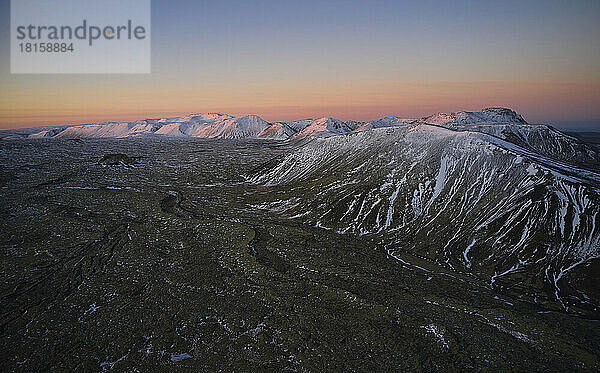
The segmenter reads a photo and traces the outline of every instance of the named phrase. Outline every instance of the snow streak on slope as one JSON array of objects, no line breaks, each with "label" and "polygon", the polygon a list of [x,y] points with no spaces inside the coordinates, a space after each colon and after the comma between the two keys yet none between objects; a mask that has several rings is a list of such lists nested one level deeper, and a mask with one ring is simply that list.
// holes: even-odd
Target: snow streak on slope
[{"label": "snow streak on slope", "polygon": [[254,181],[272,186],[283,185],[295,203],[289,204],[286,213],[327,229],[374,237],[390,250],[407,250],[441,264],[471,272],[497,287],[527,288],[521,281],[527,280],[539,288],[552,287],[551,295],[565,303],[567,298],[585,302],[591,298],[598,300],[597,290],[587,288],[567,294],[565,289],[567,282],[572,288],[575,271],[584,271],[600,257],[600,222],[600,197],[597,187],[583,179],[568,176],[572,169],[564,171],[559,163],[543,162],[537,155],[503,140],[482,133],[463,131],[459,132],[424,124],[412,124],[402,127],[377,129],[349,135],[315,139],[286,158],[270,171],[255,176]]},{"label": "snow streak on slope", "polygon": [[263,138],[276,139],[281,140],[285,140],[297,132],[294,128],[287,123],[283,122],[276,122],[267,127],[258,134],[258,137]]},{"label": "snow streak on slope", "polygon": [[228,118],[197,129],[193,134],[194,137],[213,138],[250,138],[255,137],[269,126],[267,122],[255,115],[246,116],[235,118]]}]

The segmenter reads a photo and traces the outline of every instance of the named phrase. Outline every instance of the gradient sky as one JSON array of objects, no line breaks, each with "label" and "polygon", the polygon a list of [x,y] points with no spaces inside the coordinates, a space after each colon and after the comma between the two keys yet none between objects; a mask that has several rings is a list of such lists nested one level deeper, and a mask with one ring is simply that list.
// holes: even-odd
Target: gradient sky
[{"label": "gradient sky", "polygon": [[344,119],[367,120],[389,115],[418,117],[438,112],[480,109],[487,106],[504,106],[514,108],[530,122],[552,124],[565,128],[600,130],[600,1],[359,1],[344,1],[152,0],[152,75],[10,75],[9,0],[0,0],[0,129],[109,120],[127,120],[201,112],[224,112],[230,114],[257,114],[270,121],[326,116]]}]

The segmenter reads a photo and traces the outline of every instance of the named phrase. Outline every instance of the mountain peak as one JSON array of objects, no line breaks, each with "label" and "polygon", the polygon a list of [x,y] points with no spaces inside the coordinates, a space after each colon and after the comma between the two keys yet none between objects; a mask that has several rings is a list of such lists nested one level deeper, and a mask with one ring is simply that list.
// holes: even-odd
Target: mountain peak
[{"label": "mountain peak", "polygon": [[427,124],[441,125],[449,128],[496,124],[528,124],[521,116],[511,109],[500,107],[487,107],[478,112],[462,111],[455,112],[448,114],[442,113],[438,113],[428,117],[423,118],[422,121]]},{"label": "mountain peak", "polygon": [[325,117],[314,120],[300,131],[292,137],[301,138],[310,136],[325,137],[336,135],[348,133],[352,131],[352,128],[346,123],[340,120],[330,117]]},{"label": "mountain peak", "polygon": [[488,115],[492,118],[497,119],[500,123],[500,121],[513,122],[521,124],[527,124],[523,117],[511,109],[502,107],[490,107],[484,108],[481,112]]}]

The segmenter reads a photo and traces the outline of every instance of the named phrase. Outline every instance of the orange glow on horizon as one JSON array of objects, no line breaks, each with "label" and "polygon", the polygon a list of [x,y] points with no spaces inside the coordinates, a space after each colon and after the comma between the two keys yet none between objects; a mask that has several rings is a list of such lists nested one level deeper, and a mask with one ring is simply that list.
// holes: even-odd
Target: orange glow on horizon
[{"label": "orange glow on horizon", "polygon": [[[233,84],[213,86],[207,85],[201,89],[179,88],[173,85],[156,88],[97,88],[81,87],[58,93],[51,87],[12,89],[11,95],[0,93],[0,129],[19,128],[48,125],[75,124],[109,121],[129,121],[149,118],[170,117],[202,112],[221,112],[232,115],[256,114],[268,121],[283,121],[330,116],[345,120],[370,120],[389,115],[417,118],[439,112],[449,112],[461,110],[476,110],[490,106],[503,106],[512,108],[533,123],[550,120],[577,120],[594,119],[593,114],[600,105],[600,83],[526,82],[409,82],[355,81],[351,82],[276,82],[268,84],[245,84],[243,90]],[[571,118],[569,113],[580,113],[580,118]]]}]

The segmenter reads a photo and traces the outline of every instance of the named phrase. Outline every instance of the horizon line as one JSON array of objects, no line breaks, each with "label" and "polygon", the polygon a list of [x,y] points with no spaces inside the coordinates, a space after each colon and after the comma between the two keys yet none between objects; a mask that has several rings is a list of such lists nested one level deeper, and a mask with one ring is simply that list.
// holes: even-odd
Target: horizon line
[{"label": "horizon line", "polygon": [[[394,114],[379,116],[366,120],[344,119],[340,119],[333,116],[309,116],[291,120],[265,120],[260,114],[246,113],[238,113],[230,114],[220,111],[170,112],[165,112],[162,114],[171,116],[161,116],[161,114],[151,115],[144,117],[140,114],[124,115],[129,118],[134,117],[138,119],[124,119],[120,120],[108,119],[103,119],[96,121],[89,121],[85,120],[72,122],[53,121],[45,123],[41,123],[30,126],[18,126],[14,127],[0,128],[0,131],[20,130],[50,127],[66,127],[115,123],[130,123],[138,121],[164,119],[170,119],[187,116],[210,114],[217,114],[234,118],[249,116],[256,116],[270,124],[279,123],[288,123],[303,120],[314,120],[326,118],[330,118],[345,121],[353,121],[367,123],[372,121],[389,117],[394,117],[402,119],[407,119],[420,120],[436,114],[453,114],[461,112],[478,112],[471,110],[457,110],[449,112],[437,111],[430,114],[418,116],[406,116]],[[600,123],[600,118],[598,119],[564,121],[560,121],[552,123],[548,122],[530,122],[526,120],[528,124],[536,124],[552,126],[568,129],[560,125],[571,124],[570,130],[579,130],[591,132],[600,132],[600,128],[584,128],[586,124]],[[510,110],[522,116],[519,112],[509,107],[501,106],[486,106],[478,111],[493,108],[501,108]],[[577,129],[577,125],[582,126]]]}]

